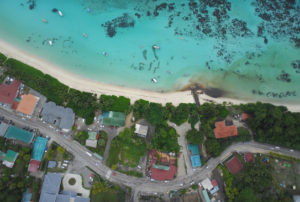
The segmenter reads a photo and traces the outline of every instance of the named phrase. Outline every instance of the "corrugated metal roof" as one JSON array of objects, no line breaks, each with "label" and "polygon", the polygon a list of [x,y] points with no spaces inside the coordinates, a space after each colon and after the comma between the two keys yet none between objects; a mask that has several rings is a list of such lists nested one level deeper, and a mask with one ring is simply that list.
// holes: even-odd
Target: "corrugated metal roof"
[{"label": "corrugated metal roof", "polygon": [[133,133],[141,134],[139,135],[147,136],[148,126],[144,126],[139,124],[136,124],[135,128],[135,132]]},{"label": "corrugated metal roof", "polygon": [[198,146],[194,144],[188,144],[188,150],[191,150],[193,155],[195,155],[199,154]]},{"label": "corrugated metal roof", "polygon": [[48,164],[48,168],[52,168],[56,167],[56,161],[49,161]]},{"label": "corrugated metal roof", "polygon": [[3,122],[2,122],[0,126],[0,136],[3,137],[4,137],[4,136],[6,133],[10,125]]},{"label": "corrugated metal roof", "polygon": [[41,161],[44,154],[45,149],[48,141],[48,139],[41,137],[36,137],[33,143],[34,148],[33,149],[32,155],[32,159],[36,160]]},{"label": "corrugated metal roof", "polygon": [[193,155],[195,156],[191,156],[192,167],[197,167],[201,166],[201,162],[200,157],[199,155]]},{"label": "corrugated metal roof", "polygon": [[87,139],[96,140],[97,134],[97,132],[90,132],[92,131],[88,132],[89,138]]},{"label": "corrugated metal roof", "polygon": [[125,114],[120,112],[116,112],[110,111],[109,113],[109,117],[104,117],[105,112],[104,114],[103,112],[102,124],[107,125],[120,126],[124,126],[125,124],[126,115]]},{"label": "corrugated metal roof", "polygon": [[11,125],[8,130],[5,136],[5,138],[10,139],[10,138],[14,138],[22,141],[27,143],[31,143],[31,142],[33,138],[34,134],[25,130],[23,130],[14,126]]},{"label": "corrugated metal roof", "polygon": [[93,140],[87,139],[85,144],[86,146],[96,148],[97,146],[97,140]]},{"label": "corrugated metal roof", "polygon": [[13,162],[13,161],[15,157],[18,153],[9,149],[6,154],[4,158],[4,162],[5,161]]},{"label": "corrugated metal roof", "polygon": [[170,170],[170,167],[169,166],[159,165],[153,164],[153,166],[152,164],[153,168],[164,170]]},{"label": "corrugated metal roof", "polygon": [[33,193],[29,193],[29,188],[27,188],[26,192],[23,193],[22,201],[20,202],[30,202],[30,201],[32,194]]},{"label": "corrugated metal roof", "polygon": [[12,104],[17,94],[19,86],[20,86],[20,82],[18,80],[14,80],[10,85],[5,84],[5,82],[2,83],[0,87],[0,101],[4,103],[11,104]]},{"label": "corrugated metal roof", "polygon": [[211,201],[206,190],[203,190],[202,192],[206,201],[207,202],[211,202]]},{"label": "corrugated metal roof", "polygon": [[39,202],[55,202],[57,196],[59,191],[62,177],[60,174],[48,173],[44,178],[42,189]]},{"label": "corrugated metal roof", "polygon": [[101,160],[103,159],[103,157],[96,153],[93,153],[94,155],[95,156]]}]

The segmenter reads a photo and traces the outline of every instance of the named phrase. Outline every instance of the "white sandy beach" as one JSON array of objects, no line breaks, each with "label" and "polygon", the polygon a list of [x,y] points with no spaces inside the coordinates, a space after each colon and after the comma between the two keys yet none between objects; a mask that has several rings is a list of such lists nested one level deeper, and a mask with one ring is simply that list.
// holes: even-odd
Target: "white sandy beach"
[{"label": "white sandy beach", "polygon": [[[180,103],[195,103],[190,91],[176,92],[164,93],[154,92],[137,89],[122,87],[95,81],[88,79],[64,70],[52,64],[45,60],[25,52],[11,45],[0,39],[0,52],[6,55],[7,57],[11,57],[18,60],[23,62],[39,70],[56,78],[61,82],[75,89],[82,91],[90,92],[95,93],[99,96],[102,94],[110,95],[123,96],[130,98],[132,104],[135,100],[142,99],[147,100],[151,102],[155,102],[164,104],[170,102],[171,102],[176,106]],[[199,96],[200,100],[200,103],[207,102],[204,100],[211,100],[217,103],[223,103],[223,101],[230,102],[234,104],[254,102],[257,101],[252,101],[240,100],[228,98],[213,98],[203,94]],[[289,110],[295,112],[300,112],[300,105],[286,104]],[[284,105],[281,103],[272,103],[278,105]]]}]

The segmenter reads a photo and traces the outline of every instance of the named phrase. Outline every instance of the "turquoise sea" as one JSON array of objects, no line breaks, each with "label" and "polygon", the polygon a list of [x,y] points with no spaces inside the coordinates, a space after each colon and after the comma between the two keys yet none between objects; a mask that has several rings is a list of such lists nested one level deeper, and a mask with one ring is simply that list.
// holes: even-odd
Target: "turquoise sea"
[{"label": "turquoise sea", "polygon": [[[300,95],[300,0],[203,0],[199,1],[175,0],[144,0],[140,1],[110,0],[0,0],[0,38],[23,50],[39,57],[43,58],[64,69],[90,79],[111,84],[155,91],[171,91],[180,90],[187,85],[196,83],[210,95],[246,99],[251,99],[281,102],[298,102]],[[160,50],[152,49],[153,45],[160,46]],[[56,10],[63,12],[63,18],[58,14]],[[51,47],[48,43],[49,39],[54,43]],[[151,82],[152,77],[156,79],[157,83]],[[42,19],[46,19],[48,23],[44,23]],[[108,53],[106,57],[102,52]]]}]

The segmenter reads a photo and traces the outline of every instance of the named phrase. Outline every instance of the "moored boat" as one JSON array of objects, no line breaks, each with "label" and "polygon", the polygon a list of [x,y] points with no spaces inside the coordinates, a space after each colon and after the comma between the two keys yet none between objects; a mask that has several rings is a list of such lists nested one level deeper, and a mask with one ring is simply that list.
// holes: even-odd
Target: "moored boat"
[{"label": "moored boat", "polygon": [[184,74],[185,77],[189,75],[185,74]]},{"label": "moored boat", "polygon": [[157,46],[153,46],[153,48],[158,49],[159,49],[161,48]]},{"label": "moored boat", "polygon": [[170,74],[173,72],[170,71],[166,71]]},{"label": "moored boat", "polygon": [[50,39],[49,42],[50,46],[52,46],[52,41]]},{"label": "moored boat", "polygon": [[88,12],[92,12],[91,11],[88,7],[87,10]]},{"label": "moored boat", "polygon": [[44,22],[47,23],[47,20],[43,19]]},{"label": "moored boat", "polygon": [[152,81],[155,83],[157,83],[157,80],[153,78],[152,77]]},{"label": "moored boat", "polygon": [[62,16],[63,16],[63,15],[61,11],[58,11],[59,15]]},{"label": "moored boat", "polygon": [[88,36],[84,33],[82,34],[86,37]]}]

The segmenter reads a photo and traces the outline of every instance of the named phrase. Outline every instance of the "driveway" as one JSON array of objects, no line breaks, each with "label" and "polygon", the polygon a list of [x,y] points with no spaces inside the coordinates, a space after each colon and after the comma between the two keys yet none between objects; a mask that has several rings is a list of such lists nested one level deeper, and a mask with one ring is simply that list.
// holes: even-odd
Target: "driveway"
[{"label": "driveway", "polygon": [[177,174],[178,178],[180,176],[184,176],[186,175],[185,162],[184,156],[181,152],[180,157],[179,159],[178,157],[178,176]]},{"label": "driveway", "polygon": [[187,152],[187,142],[185,138],[187,131],[191,130],[191,125],[187,122],[184,123],[179,126],[175,126],[169,121],[167,122],[169,126],[174,127],[174,128],[179,136],[180,134],[180,137],[178,137],[178,141],[179,145],[183,147],[183,149],[179,151],[184,155],[184,156],[186,167],[187,165],[187,171],[188,175],[192,175],[193,173],[191,162],[189,159],[191,159],[190,158]]},{"label": "driveway", "polygon": [[[89,198],[90,192],[90,190],[87,190],[82,187],[82,179],[80,175],[76,174],[66,174],[63,179],[63,186],[65,191],[69,191],[79,193],[84,197]],[[69,182],[69,180],[72,178],[74,178],[76,181],[74,185],[70,185]]]}]

